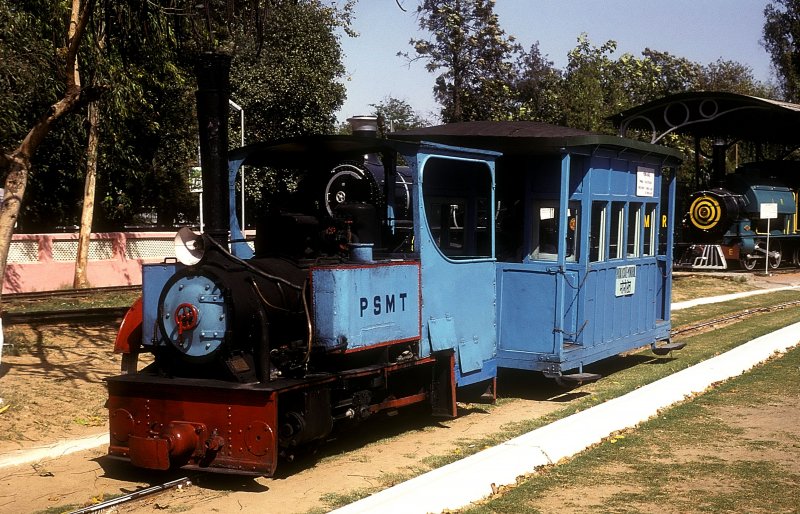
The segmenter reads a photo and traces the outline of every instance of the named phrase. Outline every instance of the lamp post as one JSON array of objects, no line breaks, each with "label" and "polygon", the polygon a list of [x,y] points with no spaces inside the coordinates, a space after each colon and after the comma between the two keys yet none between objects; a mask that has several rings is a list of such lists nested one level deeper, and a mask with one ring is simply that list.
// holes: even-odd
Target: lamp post
[{"label": "lamp post", "polygon": [[[241,181],[241,227],[242,233],[244,236],[245,228],[245,179],[244,166],[240,167]],[[245,113],[243,108],[232,100],[229,99],[229,105],[240,113],[240,122],[241,146],[245,147],[245,135],[244,128],[245,130],[244,119]]]}]

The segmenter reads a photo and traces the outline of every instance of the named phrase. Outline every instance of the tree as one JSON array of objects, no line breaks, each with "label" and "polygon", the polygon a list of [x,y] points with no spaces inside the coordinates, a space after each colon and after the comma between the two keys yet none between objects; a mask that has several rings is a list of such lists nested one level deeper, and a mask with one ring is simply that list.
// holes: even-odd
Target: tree
[{"label": "tree", "polygon": [[305,0],[296,2],[276,2],[270,10],[268,19],[264,21],[263,36],[259,41],[246,31],[238,32],[235,39],[237,50],[231,68],[232,96],[246,108],[248,123],[247,140],[266,140],[315,133],[331,133],[336,120],[334,114],[343,104],[346,94],[345,87],[339,80],[345,73],[337,28],[347,28],[352,2],[348,2],[340,10],[323,4],[318,0]]},{"label": "tree", "polygon": [[2,164],[7,168],[5,183],[5,192],[0,209],[0,285],[3,284],[9,248],[14,228],[24,196],[31,167],[31,158],[54,125],[58,120],[90,102],[98,96],[98,88],[82,87],[77,67],[77,56],[79,47],[94,7],[94,0],[87,0],[82,5],[80,0],[73,0],[62,54],[63,74],[64,79],[62,96],[35,123],[15,150],[4,156]]},{"label": "tree", "polygon": [[[169,225],[196,214],[196,199],[186,188],[186,169],[197,161],[197,129],[194,119],[194,81],[191,73],[193,57],[205,51],[245,52],[248,46],[261,55],[292,54],[283,59],[282,68],[295,74],[283,87],[294,94],[292,106],[295,110],[273,111],[263,119],[299,119],[302,132],[332,126],[333,113],[343,100],[344,90],[327,71],[341,64],[340,50],[322,52],[322,45],[329,43],[335,22],[349,33],[350,1],[343,7],[324,7],[319,0],[230,0],[223,5],[216,1],[160,0],[155,2],[92,0],[80,9],[88,31],[83,46],[76,35],[72,53],[80,54],[83,91],[109,91],[97,103],[102,122],[97,129],[97,206],[92,223],[103,230],[134,222],[143,209],[158,213],[158,224]],[[37,123],[29,115],[46,111],[65,91],[64,82],[53,79],[75,69],[66,66],[66,50],[53,51],[53,42],[64,49],[64,18],[69,16],[69,6],[54,0],[22,0],[11,5],[0,3],[0,20],[3,24],[3,36],[0,40],[0,85],[7,85],[10,92],[0,100],[0,142],[6,149],[25,139],[25,127]],[[25,219],[14,218],[27,228],[43,228],[42,221],[57,219],[68,225],[77,221],[81,203],[86,206],[92,200],[77,201],[85,162],[88,127],[80,117],[67,117],[60,112],[58,122],[49,121],[46,144],[49,152],[30,152],[27,180],[41,201],[26,203]],[[9,151],[0,157],[0,171],[6,172],[10,167]],[[318,78],[311,86],[300,79],[311,76],[310,69],[316,69]],[[333,18],[334,23],[308,23],[316,11],[318,19]],[[89,99],[85,98],[68,112],[82,112]],[[300,31],[306,39],[302,45],[287,47],[299,39]],[[273,106],[283,107],[286,96],[274,100]],[[308,107],[317,99],[320,107],[315,111]],[[261,68],[262,75],[272,75],[274,70]],[[290,134],[289,124],[282,126],[285,136]],[[329,87],[330,94],[322,94],[323,85]],[[332,62],[326,69],[321,59]],[[303,66],[297,65],[302,58],[308,62]]]},{"label": "tree", "polygon": [[430,123],[418,115],[413,109],[407,101],[391,97],[385,97],[382,101],[377,104],[369,104],[374,109],[372,115],[384,120],[385,124],[391,126],[391,131],[399,131],[428,126]]},{"label": "tree", "polygon": [[517,73],[513,87],[518,103],[513,117],[517,119],[537,121],[556,124],[563,123],[562,112],[559,105],[562,94],[562,77],[561,73],[546,56],[542,55],[537,42],[533,44],[528,52],[522,52],[516,65]]},{"label": "tree", "polygon": [[420,59],[426,61],[426,69],[431,72],[443,70],[435,80],[434,93],[436,99],[442,106],[442,119],[446,122],[497,119],[506,119],[513,105],[513,97],[510,85],[513,79],[513,68],[512,57],[520,50],[513,37],[507,37],[500,27],[498,18],[494,11],[494,0],[424,0],[417,10],[420,27],[432,34],[431,40],[413,39],[409,42],[414,49],[413,57],[403,52],[397,53],[412,61]]},{"label": "tree", "polygon": [[792,102],[800,102],[800,0],[775,0],[766,5],[764,10],[765,22],[763,30],[763,44],[770,56],[774,68],[780,80],[782,92],[785,100]]},{"label": "tree", "polygon": [[568,53],[568,63],[563,75],[564,79],[562,107],[565,125],[589,131],[607,131],[611,128],[605,120],[614,110],[609,105],[609,96],[615,93],[612,78],[614,63],[610,56],[616,49],[616,42],[611,39],[599,47],[592,46],[586,33],[578,36],[578,45]]},{"label": "tree", "polygon": [[734,61],[720,59],[705,66],[700,80],[699,89],[705,90],[724,91],[767,98],[776,98],[777,92],[774,88],[755,79],[752,69],[748,66]]}]

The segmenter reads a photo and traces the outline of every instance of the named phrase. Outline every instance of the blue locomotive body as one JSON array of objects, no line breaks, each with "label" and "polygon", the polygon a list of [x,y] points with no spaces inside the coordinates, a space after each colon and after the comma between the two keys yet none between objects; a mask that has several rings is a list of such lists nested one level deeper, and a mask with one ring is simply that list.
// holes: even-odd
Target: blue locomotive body
[{"label": "blue locomotive body", "polygon": [[670,309],[674,179],[666,170],[680,162],[680,154],[658,146],[535,123],[490,123],[449,125],[391,135],[389,140],[339,136],[301,138],[247,147],[230,152],[228,174],[230,197],[240,166],[303,169],[297,188],[261,218],[253,248],[245,241],[235,215],[230,215],[230,246],[184,233],[177,241],[186,264],[166,263],[144,269],[143,301],[136,330],[123,330],[117,344],[126,352],[152,351],[157,358],[149,368],[109,379],[110,454],[149,468],[189,467],[272,475],[279,456],[289,457],[299,448],[324,440],[332,430],[375,414],[418,403],[429,403],[433,414],[455,416],[457,392],[475,389],[495,394],[498,367],[534,370],[561,381],[582,382],[599,378],[583,366],[636,347],[650,344],[658,352],[669,351]]}]

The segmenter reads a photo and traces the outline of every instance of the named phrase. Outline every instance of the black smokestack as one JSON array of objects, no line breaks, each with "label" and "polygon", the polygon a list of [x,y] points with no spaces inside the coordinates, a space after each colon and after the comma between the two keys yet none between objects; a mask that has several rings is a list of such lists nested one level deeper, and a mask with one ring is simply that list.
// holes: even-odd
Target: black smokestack
[{"label": "black smokestack", "polygon": [[229,201],[227,160],[228,138],[228,104],[230,93],[229,78],[231,55],[210,52],[199,55],[195,67],[198,88],[196,92],[203,193],[203,211],[206,233],[225,247],[228,243],[229,221]]}]

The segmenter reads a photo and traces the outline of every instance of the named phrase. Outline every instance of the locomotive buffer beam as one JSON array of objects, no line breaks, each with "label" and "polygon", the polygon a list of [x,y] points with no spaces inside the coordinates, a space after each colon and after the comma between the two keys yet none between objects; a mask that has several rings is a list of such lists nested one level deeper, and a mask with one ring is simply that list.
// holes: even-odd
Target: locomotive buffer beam
[{"label": "locomotive buffer beam", "polygon": [[669,354],[670,352],[679,350],[685,347],[687,343],[679,342],[674,343],[668,343],[663,345],[657,346],[655,342],[651,344],[651,351],[655,354],[661,356]]}]

